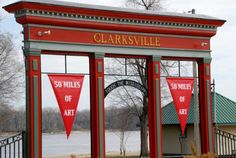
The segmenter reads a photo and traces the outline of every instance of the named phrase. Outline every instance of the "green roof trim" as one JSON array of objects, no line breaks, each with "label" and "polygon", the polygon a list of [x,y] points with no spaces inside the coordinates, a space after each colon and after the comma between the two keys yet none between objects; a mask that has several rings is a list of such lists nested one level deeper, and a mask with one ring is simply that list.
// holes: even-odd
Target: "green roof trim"
[{"label": "green roof trim", "polygon": [[[212,100],[213,106],[212,110],[213,114],[212,116],[213,118],[213,122],[217,124],[224,125],[236,125],[236,102],[233,101],[223,96],[218,93],[212,93],[212,97],[213,101]],[[165,125],[175,125],[179,124],[178,116],[177,115],[173,101],[162,108],[162,124]],[[191,103],[189,111],[189,115],[188,117],[187,124],[193,124],[194,122],[194,99],[192,95]],[[216,116],[215,113],[215,109],[216,111]]]}]

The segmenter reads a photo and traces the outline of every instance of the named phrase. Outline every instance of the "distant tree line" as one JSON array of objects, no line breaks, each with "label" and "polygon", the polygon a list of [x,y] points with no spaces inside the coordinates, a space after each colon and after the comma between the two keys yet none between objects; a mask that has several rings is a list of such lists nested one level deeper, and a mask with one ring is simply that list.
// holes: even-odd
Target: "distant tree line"
[{"label": "distant tree line", "polygon": [[[106,122],[105,122],[107,130],[126,131],[138,130],[138,117],[128,114],[129,110],[125,107],[118,108],[116,107],[109,107],[105,109],[106,117]],[[23,109],[16,109],[12,107],[1,105],[0,108],[0,132],[18,132],[24,130],[25,130],[26,123],[25,110]],[[49,132],[57,132],[64,131],[64,127],[60,112],[58,109],[54,108],[44,108],[42,111],[42,132],[46,133]],[[78,111],[76,115],[75,121],[73,126],[73,130],[90,130],[90,111],[88,110],[84,110],[82,111]]]},{"label": "distant tree line", "polygon": [[1,104],[0,107],[0,132],[16,132],[21,131],[25,129],[25,111],[23,109],[19,110],[17,110],[5,104]]}]

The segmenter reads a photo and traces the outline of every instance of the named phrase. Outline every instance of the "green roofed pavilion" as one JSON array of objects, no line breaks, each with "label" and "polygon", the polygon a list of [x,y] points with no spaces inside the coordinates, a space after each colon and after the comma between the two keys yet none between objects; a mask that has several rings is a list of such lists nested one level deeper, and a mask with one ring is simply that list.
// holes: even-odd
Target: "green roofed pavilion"
[{"label": "green roofed pavilion", "polygon": [[[212,110],[213,114],[213,121],[215,124],[222,125],[236,125],[236,102],[233,101],[222,95],[218,93],[212,93],[212,99],[213,106]],[[165,125],[175,125],[179,124],[179,122],[177,114],[173,102],[172,102],[163,107],[162,110],[162,124]],[[194,124],[194,99],[192,96],[191,102],[187,124]],[[216,110],[216,114],[215,112]]]}]

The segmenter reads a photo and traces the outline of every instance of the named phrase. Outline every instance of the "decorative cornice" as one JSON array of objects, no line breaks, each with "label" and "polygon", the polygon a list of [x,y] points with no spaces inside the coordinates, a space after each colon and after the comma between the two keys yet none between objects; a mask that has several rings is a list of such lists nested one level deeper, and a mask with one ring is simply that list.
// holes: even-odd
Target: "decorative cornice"
[{"label": "decorative cornice", "polygon": [[161,56],[153,55],[152,57],[152,61],[158,62],[156,61],[160,62],[161,60]]},{"label": "decorative cornice", "polygon": [[42,51],[43,50],[31,48],[29,47],[25,47],[24,49],[23,47],[24,56],[40,56]]},{"label": "decorative cornice", "polygon": [[103,52],[95,52],[94,54],[94,58],[97,59],[103,59],[105,55],[105,53]]},{"label": "decorative cornice", "polygon": [[210,64],[212,60],[212,58],[204,58],[203,61],[203,63]]},{"label": "decorative cornice", "polygon": [[14,13],[16,17],[20,17],[24,15],[38,16],[54,18],[58,18],[74,20],[90,21],[97,22],[102,22],[120,24],[124,24],[139,25],[157,27],[166,27],[179,28],[205,30],[210,30],[215,31],[218,27],[213,25],[199,24],[190,23],[172,22],[167,21],[147,20],[138,19],[126,18],[121,18],[104,16],[88,15],[81,14],[77,14],[58,12],[48,11],[36,10],[28,9],[24,9],[22,10],[18,10]]}]

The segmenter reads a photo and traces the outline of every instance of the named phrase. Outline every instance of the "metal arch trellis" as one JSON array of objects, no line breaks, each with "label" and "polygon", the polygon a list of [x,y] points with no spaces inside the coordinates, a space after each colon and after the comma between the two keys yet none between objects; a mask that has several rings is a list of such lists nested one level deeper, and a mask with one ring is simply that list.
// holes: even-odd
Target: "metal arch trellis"
[{"label": "metal arch trellis", "polygon": [[139,90],[146,96],[148,96],[148,93],[146,88],[141,84],[135,81],[131,80],[123,79],[125,80],[119,80],[110,84],[110,85],[105,88],[104,93],[104,98],[112,91],[117,88],[123,86],[130,86],[135,88]]}]

